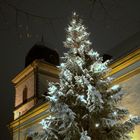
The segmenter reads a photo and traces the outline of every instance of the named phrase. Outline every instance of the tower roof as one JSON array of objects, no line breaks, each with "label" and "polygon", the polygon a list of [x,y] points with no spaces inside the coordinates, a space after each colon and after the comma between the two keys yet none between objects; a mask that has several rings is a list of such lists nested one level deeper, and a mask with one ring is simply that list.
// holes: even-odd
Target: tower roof
[{"label": "tower roof", "polygon": [[38,60],[42,60],[51,64],[55,65],[59,65],[59,57],[58,53],[54,50],[49,48],[44,45],[44,41],[42,39],[42,41],[35,44],[29,51],[26,56],[25,61],[25,67],[26,67],[30,64],[35,60],[38,59]]}]

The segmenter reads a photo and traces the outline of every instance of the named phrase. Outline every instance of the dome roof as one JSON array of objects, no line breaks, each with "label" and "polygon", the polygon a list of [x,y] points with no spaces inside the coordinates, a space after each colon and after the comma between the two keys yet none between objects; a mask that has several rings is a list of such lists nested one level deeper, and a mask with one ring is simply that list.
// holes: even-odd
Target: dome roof
[{"label": "dome roof", "polygon": [[59,65],[59,56],[57,52],[56,51],[49,48],[45,46],[43,42],[38,42],[40,43],[36,43],[29,51],[26,56],[25,61],[25,67],[26,67],[30,64],[35,60],[37,59],[42,60],[51,64],[55,65]]}]

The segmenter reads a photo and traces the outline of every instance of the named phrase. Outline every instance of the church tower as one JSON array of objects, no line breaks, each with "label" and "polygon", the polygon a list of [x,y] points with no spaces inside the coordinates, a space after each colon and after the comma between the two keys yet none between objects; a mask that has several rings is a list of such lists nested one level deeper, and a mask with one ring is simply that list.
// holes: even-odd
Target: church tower
[{"label": "church tower", "polygon": [[[25,68],[11,81],[14,85],[15,89],[15,102],[14,117],[14,121],[12,122],[10,127],[12,128],[13,140],[21,140],[26,139],[27,132],[30,127],[29,126],[30,123],[34,121],[31,120],[38,115],[40,115],[40,109],[45,110],[47,109],[48,105],[49,104],[45,105],[44,102],[45,100],[42,95],[47,93],[47,90],[48,82],[58,82],[58,76],[59,72],[56,66],[59,65],[59,56],[57,52],[45,46],[43,42],[38,42],[40,43],[35,44],[29,51],[25,59]],[[39,118],[38,121],[40,120]],[[25,128],[27,129],[22,129]]]}]

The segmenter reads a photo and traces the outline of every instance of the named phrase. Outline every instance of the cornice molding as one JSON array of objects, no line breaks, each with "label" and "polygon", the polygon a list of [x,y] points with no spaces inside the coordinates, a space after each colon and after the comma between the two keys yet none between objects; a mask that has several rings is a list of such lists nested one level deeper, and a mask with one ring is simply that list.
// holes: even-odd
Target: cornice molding
[{"label": "cornice molding", "polygon": [[135,50],[134,52],[132,52],[126,56],[118,60],[112,64],[111,63],[110,67],[112,70],[109,75],[112,75],[116,73],[129,66],[137,62],[138,61],[140,61],[140,49]]},{"label": "cornice molding", "polygon": [[13,131],[11,132],[16,132],[20,130],[20,132],[22,130],[26,128],[28,128],[33,125],[38,123],[43,119],[49,116],[51,114],[48,113],[46,114],[44,114],[32,121],[28,123],[21,126],[20,127],[20,129],[19,128],[19,127],[17,127],[13,128]]},{"label": "cornice molding", "polygon": [[57,75],[59,74],[59,69],[55,66],[46,62],[39,60],[34,60],[33,62],[22,71],[18,74],[17,75],[16,77],[12,79],[12,82],[15,86],[17,84],[25,78],[23,77],[27,77],[27,75],[28,75],[32,72],[37,69],[41,70],[45,70],[47,72]]},{"label": "cornice molding", "polygon": [[136,75],[140,73],[140,67],[137,68],[119,77],[115,79],[114,78],[113,84],[117,84],[126,80],[129,80],[131,77]]},{"label": "cornice molding", "polygon": [[50,104],[48,103],[50,102],[45,102],[47,103],[44,103],[38,107],[30,111],[24,115],[15,120],[11,123],[9,127],[13,129],[27,121],[36,116],[40,114],[48,109]]},{"label": "cornice molding", "polygon": [[12,83],[15,85],[25,77],[30,74],[33,70],[33,68],[30,64],[29,66],[24,69],[24,70],[17,74],[15,78],[12,79]]}]

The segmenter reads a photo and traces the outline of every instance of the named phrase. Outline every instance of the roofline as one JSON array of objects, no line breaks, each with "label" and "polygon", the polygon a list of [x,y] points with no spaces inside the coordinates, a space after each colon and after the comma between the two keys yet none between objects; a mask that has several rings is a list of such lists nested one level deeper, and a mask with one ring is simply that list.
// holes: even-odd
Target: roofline
[{"label": "roofline", "polygon": [[58,75],[59,73],[59,69],[55,66],[49,63],[36,59],[37,60],[35,60],[29,65],[19,73],[17,74],[15,78],[12,79],[12,83],[15,84],[17,84],[19,82],[30,73],[37,69],[45,69],[47,72]]},{"label": "roofline", "polygon": [[137,49],[134,51],[130,53],[122,58],[121,58],[118,60],[117,60],[110,65],[110,67],[112,70],[109,75],[112,75],[129,66],[137,62],[138,61],[140,61],[140,48],[138,49]]}]

